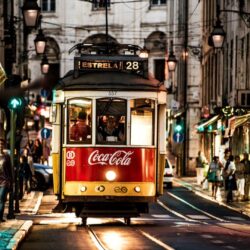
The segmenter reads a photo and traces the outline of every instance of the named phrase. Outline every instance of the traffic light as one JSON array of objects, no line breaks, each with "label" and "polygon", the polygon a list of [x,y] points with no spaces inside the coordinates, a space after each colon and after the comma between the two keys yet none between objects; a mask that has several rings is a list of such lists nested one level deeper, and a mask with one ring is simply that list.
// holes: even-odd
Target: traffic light
[{"label": "traffic light", "polygon": [[176,123],[174,129],[175,132],[180,133],[184,133],[184,127],[183,120],[181,118],[177,118]]},{"label": "traffic light", "polygon": [[173,138],[174,142],[178,143],[182,143],[183,142],[185,138],[184,133],[185,135],[184,128],[184,123],[182,118],[178,117],[176,120],[176,122],[174,128]]},{"label": "traffic light", "polygon": [[16,110],[22,107],[23,104],[23,100],[21,98],[17,97],[13,97],[9,100],[8,104],[8,108],[11,110]]}]

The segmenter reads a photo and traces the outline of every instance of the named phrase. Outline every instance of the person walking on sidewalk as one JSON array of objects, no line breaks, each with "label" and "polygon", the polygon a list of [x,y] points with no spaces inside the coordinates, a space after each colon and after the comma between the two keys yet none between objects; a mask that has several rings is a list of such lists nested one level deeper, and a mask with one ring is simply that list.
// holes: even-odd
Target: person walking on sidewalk
[{"label": "person walking on sidewalk", "polygon": [[203,152],[200,151],[199,150],[198,155],[196,159],[196,166],[197,180],[197,184],[200,185],[201,185],[203,180],[204,180],[204,176],[205,168],[207,164],[208,163],[206,158]]},{"label": "person walking on sidewalk", "polygon": [[223,167],[222,163],[220,163],[219,158],[218,156],[214,156],[213,159],[214,160],[210,163],[207,176],[208,179],[209,180],[207,181],[212,183],[212,196],[215,200],[218,188],[220,187],[223,180],[221,174]]},{"label": "person walking on sidewalk", "polygon": [[244,175],[245,180],[244,195],[244,199],[245,201],[249,200],[250,183],[250,164],[248,152],[247,154],[245,151],[244,156],[244,157],[242,161],[240,161],[244,164],[245,168]]},{"label": "person walking on sidewalk", "polygon": [[235,157],[235,165],[236,169],[235,173],[237,186],[238,195],[239,197],[237,198],[241,201],[242,200],[244,200],[244,196],[245,180],[244,176],[245,170],[245,165],[241,162],[240,161],[240,156],[238,155],[236,156]]},{"label": "person walking on sidewalk", "polygon": [[11,185],[13,180],[12,176],[11,167],[11,161],[9,155],[5,154],[3,150],[4,150],[5,142],[3,139],[0,139],[0,223],[5,221],[4,220],[3,218],[4,212],[5,202],[6,202],[8,190],[9,189]]},{"label": "person walking on sidewalk", "polygon": [[235,176],[235,170],[236,170],[234,162],[234,157],[231,155],[230,155],[225,167],[223,170],[223,174],[225,181],[225,190],[227,191],[226,196],[226,202],[228,203],[233,201],[233,190],[237,190],[237,188]]}]

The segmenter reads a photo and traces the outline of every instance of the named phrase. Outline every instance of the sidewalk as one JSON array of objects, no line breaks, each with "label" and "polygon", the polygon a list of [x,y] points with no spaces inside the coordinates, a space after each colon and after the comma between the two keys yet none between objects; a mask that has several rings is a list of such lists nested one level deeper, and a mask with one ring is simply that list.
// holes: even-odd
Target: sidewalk
[{"label": "sidewalk", "polygon": [[[6,218],[6,222],[0,223],[0,250],[6,250],[11,249],[15,250],[18,246],[21,241],[26,235],[29,231],[33,223],[31,220],[23,220],[21,219],[22,215],[26,214],[36,214],[39,208],[39,206],[41,202],[43,194],[42,192],[31,192],[29,195],[25,194],[23,198],[19,203],[20,210],[20,214],[17,214],[15,219],[7,220]],[[4,217],[5,217],[8,212],[8,202],[6,202],[5,212]]]},{"label": "sidewalk", "polygon": [[216,200],[212,198],[211,193],[212,193],[210,185],[208,189],[203,189],[201,185],[198,185],[196,181],[196,177],[182,177],[180,178],[175,178],[174,181],[175,182],[185,187],[194,192],[198,195],[224,206],[244,214],[250,217],[250,201],[237,201],[237,198],[234,192],[234,200],[231,204],[226,203],[225,199],[224,190],[223,188],[220,188],[217,193],[217,197]]}]

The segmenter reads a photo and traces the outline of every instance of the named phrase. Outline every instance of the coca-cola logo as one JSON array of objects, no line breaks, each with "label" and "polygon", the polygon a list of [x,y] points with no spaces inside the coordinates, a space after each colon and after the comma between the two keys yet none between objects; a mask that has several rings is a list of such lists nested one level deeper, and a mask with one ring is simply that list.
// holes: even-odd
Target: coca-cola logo
[{"label": "coca-cola logo", "polygon": [[112,153],[100,153],[99,150],[94,150],[90,155],[88,159],[88,164],[91,165],[98,165],[96,164],[105,165],[114,165],[118,166],[119,165],[126,166],[130,165],[131,161],[131,155],[135,152],[131,151],[118,150]]}]

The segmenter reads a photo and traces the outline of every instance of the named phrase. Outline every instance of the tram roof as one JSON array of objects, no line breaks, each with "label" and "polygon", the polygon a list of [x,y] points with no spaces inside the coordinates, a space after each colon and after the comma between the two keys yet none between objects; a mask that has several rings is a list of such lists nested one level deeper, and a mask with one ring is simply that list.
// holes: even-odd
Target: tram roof
[{"label": "tram roof", "polygon": [[79,72],[79,77],[74,77],[74,72],[75,71],[71,70],[60,80],[58,85],[54,88],[57,90],[117,90],[122,90],[131,91],[135,90],[152,91],[166,91],[164,84],[156,79],[147,79],[139,75],[124,72],[110,71],[101,72],[99,71],[91,71]]}]

